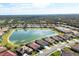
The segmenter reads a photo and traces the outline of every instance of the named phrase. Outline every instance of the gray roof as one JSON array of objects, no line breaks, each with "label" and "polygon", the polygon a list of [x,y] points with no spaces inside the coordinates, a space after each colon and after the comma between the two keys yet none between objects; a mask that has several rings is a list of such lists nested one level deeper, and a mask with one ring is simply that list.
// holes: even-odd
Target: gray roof
[{"label": "gray roof", "polygon": [[42,40],[37,40],[35,41],[36,43],[41,45],[44,46],[48,46],[49,44],[50,43],[43,41],[45,40],[40,39]]},{"label": "gray roof", "polygon": [[48,42],[53,43],[56,41],[52,39],[48,37],[48,38],[43,39]]},{"label": "gray roof", "polygon": [[63,48],[62,52],[62,56],[78,56],[79,54],[74,52],[75,51],[73,51],[69,49],[64,50]]},{"label": "gray roof", "polygon": [[23,47],[17,48],[16,52],[17,51],[23,54],[24,54],[25,51],[30,52],[34,51],[30,48],[26,46],[21,46]]}]

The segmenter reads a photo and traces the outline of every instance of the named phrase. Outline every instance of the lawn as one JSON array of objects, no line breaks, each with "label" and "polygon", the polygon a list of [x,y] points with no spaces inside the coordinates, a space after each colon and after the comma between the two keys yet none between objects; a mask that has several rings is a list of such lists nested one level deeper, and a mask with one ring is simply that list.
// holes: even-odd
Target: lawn
[{"label": "lawn", "polygon": [[53,52],[50,56],[61,56],[61,51],[60,51],[56,50],[58,51]]},{"label": "lawn", "polygon": [[7,47],[14,48],[15,46],[11,41],[10,43],[9,38],[15,30],[12,29],[10,30],[2,36],[2,45]]}]

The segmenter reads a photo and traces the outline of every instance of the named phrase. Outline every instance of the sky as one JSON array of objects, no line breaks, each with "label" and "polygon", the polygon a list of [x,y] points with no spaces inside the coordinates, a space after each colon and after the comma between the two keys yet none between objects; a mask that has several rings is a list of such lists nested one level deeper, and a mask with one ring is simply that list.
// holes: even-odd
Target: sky
[{"label": "sky", "polygon": [[34,15],[47,14],[79,14],[79,3],[54,3],[49,2],[45,3],[0,3],[0,15]]}]

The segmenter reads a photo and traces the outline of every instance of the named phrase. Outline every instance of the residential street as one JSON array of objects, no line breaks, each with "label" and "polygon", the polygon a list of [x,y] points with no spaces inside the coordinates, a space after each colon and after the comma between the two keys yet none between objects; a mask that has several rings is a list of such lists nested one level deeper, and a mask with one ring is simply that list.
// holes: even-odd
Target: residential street
[{"label": "residential street", "polygon": [[79,40],[71,40],[73,41],[69,41],[69,43],[60,43],[54,46],[53,46],[49,49],[47,49],[43,50],[43,53],[39,53],[35,55],[37,56],[48,56],[49,55],[53,52],[58,49],[62,49],[67,46],[68,47],[76,42],[79,42]]}]

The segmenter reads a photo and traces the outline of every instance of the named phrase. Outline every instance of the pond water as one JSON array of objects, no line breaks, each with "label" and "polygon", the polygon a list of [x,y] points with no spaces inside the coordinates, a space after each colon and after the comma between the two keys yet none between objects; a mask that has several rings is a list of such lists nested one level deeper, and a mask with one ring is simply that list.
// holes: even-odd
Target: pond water
[{"label": "pond water", "polygon": [[27,30],[19,29],[14,32],[13,33],[10,38],[10,41],[16,44],[26,43],[30,42],[34,40],[40,39],[44,37],[53,36],[51,35],[56,35],[58,34],[54,31],[50,29],[36,29],[38,30],[34,29],[29,29]]}]

